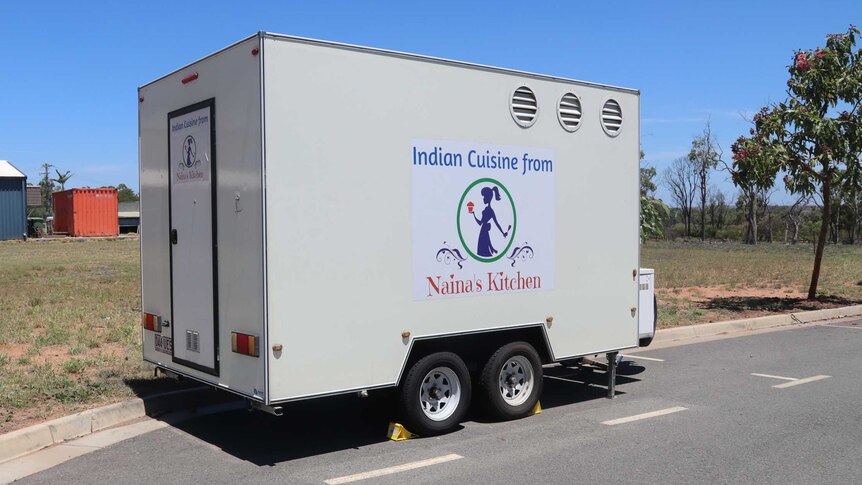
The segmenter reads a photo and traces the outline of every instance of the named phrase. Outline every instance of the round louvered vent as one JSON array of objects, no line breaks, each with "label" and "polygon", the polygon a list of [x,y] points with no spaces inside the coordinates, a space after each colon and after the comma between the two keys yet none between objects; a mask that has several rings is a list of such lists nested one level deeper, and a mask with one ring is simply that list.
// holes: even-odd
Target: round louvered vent
[{"label": "round louvered vent", "polygon": [[511,101],[510,110],[514,120],[522,127],[529,127],[536,121],[538,110],[538,106],[536,97],[532,90],[525,86],[520,86],[514,92]]},{"label": "round louvered vent", "polygon": [[612,99],[608,99],[605,103],[602,109],[602,115],[601,120],[604,131],[610,136],[617,136],[621,130],[623,121],[621,108],[618,102]]},{"label": "round louvered vent", "polygon": [[574,94],[572,93],[566,93],[561,98],[558,111],[558,117],[561,124],[564,129],[570,132],[574,132],[580,127],[582,114],[581,100]]}]

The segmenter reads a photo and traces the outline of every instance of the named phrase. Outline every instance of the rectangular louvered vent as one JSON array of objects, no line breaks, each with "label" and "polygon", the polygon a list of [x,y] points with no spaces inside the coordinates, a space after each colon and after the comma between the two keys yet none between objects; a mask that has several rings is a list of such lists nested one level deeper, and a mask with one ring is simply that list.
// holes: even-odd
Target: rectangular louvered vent
[{"label": "rectangular louvered vent", "polygon": [[200,352],[200,347],[199,332],[188,330],[186,332],[186,349],[190,351]]}]

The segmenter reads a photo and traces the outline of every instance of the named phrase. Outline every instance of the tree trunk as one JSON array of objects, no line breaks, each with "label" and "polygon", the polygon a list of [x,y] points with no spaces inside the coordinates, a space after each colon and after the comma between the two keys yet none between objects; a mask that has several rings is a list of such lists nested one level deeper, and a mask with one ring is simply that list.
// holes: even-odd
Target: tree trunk
[{"label": "tree trunk", "polygon": [[807,298],[811,300],[815,299],[819,278],[824,249],[827,240],[829,229],[829,223],[831,219],[830,209],[831,203],[831,198],[830,173],[825,170],[826,179],[823,183],[823,198],[822,221],[816,248],[814,266]]},{"label": "tree trunk", "polygon": [[749,223],[750,229],[749,233],[750,239],[749,243],[755,245],[757,244],[758,234],[757,222],[756,199],[756,193],[753,193],[749,198]]},{"label": "tree trunk", "polygon": [[838,203],[836,206],[835,231],[834,235],[834,239],[833,243],[837,245],[840,241],[840,218],[841,204],[840,202],[841,200],[839,195]]},{"label": "tree trunk", "polygon": [[767,230],[768,242],[771,243],[773,242],[773,236],[772,219],[771,212],[767,210]]}]

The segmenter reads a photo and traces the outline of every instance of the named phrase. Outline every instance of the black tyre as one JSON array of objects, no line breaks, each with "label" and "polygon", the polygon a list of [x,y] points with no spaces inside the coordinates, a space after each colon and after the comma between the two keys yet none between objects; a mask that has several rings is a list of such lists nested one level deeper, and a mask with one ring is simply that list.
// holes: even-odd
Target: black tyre
[{"label": "black tyre", "polygon": [[529,415],[538,401],[543,388],[543,374],[541,362],[537,353],[531,345],[525,342],[513,342],[505,345],[498,349],[489,359],[482,370],[479,383],[479,388],[484,406],[493,417],[505,420],[517,419]]},{"label": "black tyre", "polygon": [[469,371],[461,358],[451,352],[440,352],[426,356],[415,363],[408,372],[400,388],[398,405],[400,418],[408,430],[421,436],[431,436],[452,431],[464,418],[469,408],[472,389]]}]

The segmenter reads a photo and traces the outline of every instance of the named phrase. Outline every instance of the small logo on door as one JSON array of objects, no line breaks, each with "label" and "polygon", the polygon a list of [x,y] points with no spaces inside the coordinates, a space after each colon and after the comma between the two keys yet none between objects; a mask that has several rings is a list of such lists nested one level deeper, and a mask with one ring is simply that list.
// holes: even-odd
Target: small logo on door
[{"label": "small logo on door", "polygon": [[196,157],[196,142],[193,136],[189,135],[185,139],[183,143],[183,163],[188,169],[200,163]]}]

